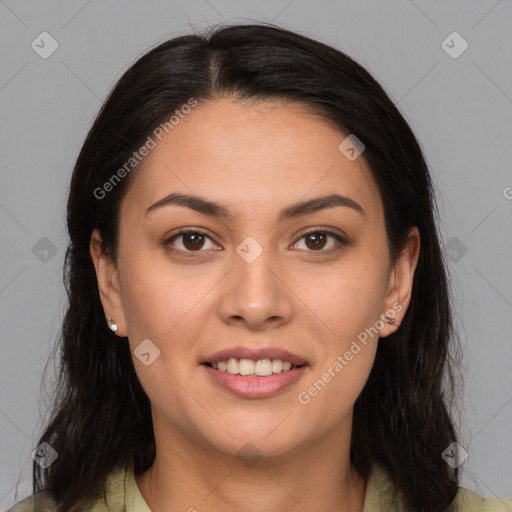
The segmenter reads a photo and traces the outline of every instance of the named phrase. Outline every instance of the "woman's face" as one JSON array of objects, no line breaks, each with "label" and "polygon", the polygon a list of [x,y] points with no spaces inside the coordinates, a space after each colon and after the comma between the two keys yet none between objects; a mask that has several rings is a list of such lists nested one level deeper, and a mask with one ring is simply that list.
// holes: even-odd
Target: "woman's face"
[{"label": "woman's face", "polygon": [[[337,147],[347,137],[321,119],[296,106],[266,101],[250,105],[221,99],[197,105],[158,143],[135,173],[130,187],[121,204],[117,269],[91,245],[106,315],[114,318],[119,326],[118,335],[128,336],[136,372],[151,402],[155,432],[171,434],[232,456],[244,450],[264,455],[278,455],[298,446],[313,446],[327,435],[350,432],[353,405],[369,376],[379,339],[396,329],[407,307],[418,248],[418,239],[395,265],[389,260],[382,202],[373,178],[362,157],[350,159]],[[204,365],[241,357],[240,370],[252,372],[251,360],[260,374],[279,370],[279,360],[293,359],[280,351],[294,354],[307,365],[271,376],[235,375]],[[189,201],[158,203],[172,193],[204,200]],[[396,317],[393,325],[382,321],[385,314]],[[237,371],[236,361],[229,362],[228,369]],[[193,233],[178,235],[183,228]]]}]

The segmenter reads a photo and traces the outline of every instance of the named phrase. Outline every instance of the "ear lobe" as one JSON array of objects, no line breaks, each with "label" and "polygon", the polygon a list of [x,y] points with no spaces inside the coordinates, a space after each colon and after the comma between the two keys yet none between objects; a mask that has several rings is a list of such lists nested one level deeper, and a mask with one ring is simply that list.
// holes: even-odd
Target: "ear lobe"
[{"label": "ear lobe", "polygon": [[[382,317],[384,325],[379,334],[380,337],[385,337],[397,330],[404,316],[411,299],[414,274],[416,269],[419,256],[420,246],[420,237],[419,230],[415,225],[409,229],[408,236],[402,251],[391,269],[390,282],[390,287],[385,299],[384,306],[387,310],[382,313]],[[385,317],[394,318],[391,323],[387,321]]]},{"label": "ear lobe", "polygon": [[118,273],[116,266],[104,253],[102,239],[99,230],[94,229],[91,235],[90,244],[90,254],[95,268],[98,285],[98,289],[105,316],[105,322],[107,326],[107,319],[112,317],[113,323],[117,324],[118,328],[115,334],[122,337],[127,336],[123,305],[122,304],[122,296]]}]

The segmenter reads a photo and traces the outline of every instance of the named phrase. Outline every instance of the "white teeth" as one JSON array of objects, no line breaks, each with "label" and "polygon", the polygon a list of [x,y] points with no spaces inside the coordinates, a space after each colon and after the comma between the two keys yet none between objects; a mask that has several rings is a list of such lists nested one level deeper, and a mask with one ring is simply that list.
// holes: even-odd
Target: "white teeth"
[{"label": "white teeth", "polygon": [[230,358],[227,362],[227,366],[226,371],[229,373],[233,374],[237,374],[238,372],[238,360],[234,358]]},{"label": "white teeth", "polygon": [[240,359],[238,365],[238,373],[242,375],[251,375],[255,373],[255,362],[249,359]]},{"label": "white teeth", "polygon": [[280,359],[273,359],[272,362],[272,369],[273,373],[279,373],[282,371],[283,363]]},{"label": "white teeth", "polygon": [[267,376],[272,375],[273,372],[272,361],[268,359],[264,359],[262,360],[258,360],[255,365],[255,374],[259,376]]},{"label": "white teeth", "polygon": [[216,363],[212,363],[212,367],[221,371],[230,373],[235,375],[238,374],[245,376],[257,375],[258,376],[268,376],[293,369],[298,367],[294,365],[291,362],[278,359],[263,359],[255,361],[250,359],[244,359],[231,358],[226,361],[219,361]]}]

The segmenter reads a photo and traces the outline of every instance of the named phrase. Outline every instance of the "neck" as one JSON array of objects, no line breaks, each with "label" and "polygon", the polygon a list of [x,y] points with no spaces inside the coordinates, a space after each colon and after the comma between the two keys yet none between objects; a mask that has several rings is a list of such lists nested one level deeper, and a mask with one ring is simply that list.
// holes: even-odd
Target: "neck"
[{"label": "neck", "polygon": [[350,436],[343,438],[338,431],[309,447],[297,446],[281,455],[264,456],[252,445],[246,445],[246,457],[227,455],[195,440],[182,436],[178,439],[166,432],[166,436],[159,436],[155,428],[155,438],[157,442],[157,455],[151,468],[141,475],[136,476],[137,486],[152,512],[195,511],[206,510],[228,512],[243,510],[247,512],[285,512],[327,510],[335,512],[359,512],[363,511],[366,482],[350,465],[349,454]]}]

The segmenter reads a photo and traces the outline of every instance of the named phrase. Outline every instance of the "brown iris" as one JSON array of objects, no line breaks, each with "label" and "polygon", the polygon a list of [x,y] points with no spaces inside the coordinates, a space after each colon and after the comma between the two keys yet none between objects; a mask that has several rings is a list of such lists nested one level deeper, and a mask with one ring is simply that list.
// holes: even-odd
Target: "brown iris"
[{"label": "brown iris", "polygon": [[[306,244],[309,249],[322,249],[325,244],[325,243],[327,236],[325,233],[321,233],[320,232],[316,233],[312,233],[305,236],[305,238]],[[310,246],[310,242],[312,242],[311,244]]]},{"label": "brown iris", "polygon": [[186,249],[190,250],[194,250],[201,249],[204,243],[205,236],[199,233],[186,233],[182,234],[183,244]]}]

